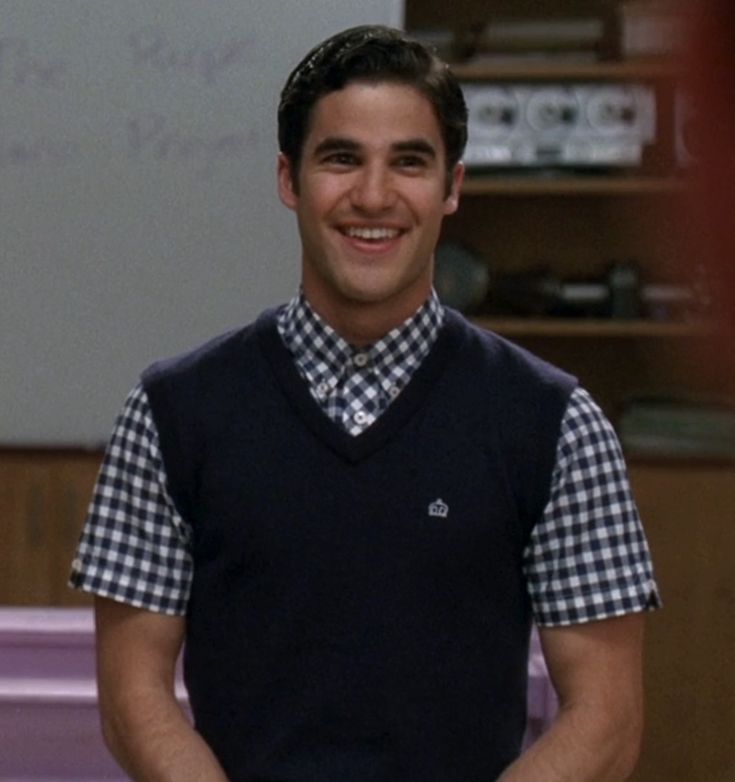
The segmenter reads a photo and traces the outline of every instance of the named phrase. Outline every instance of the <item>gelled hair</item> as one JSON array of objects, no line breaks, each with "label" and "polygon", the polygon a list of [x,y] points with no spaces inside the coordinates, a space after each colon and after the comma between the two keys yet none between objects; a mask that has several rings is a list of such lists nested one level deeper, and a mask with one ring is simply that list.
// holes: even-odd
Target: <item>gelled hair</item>
[{"label": "gelled hair", "polygon": [[401,31],[384,26],[370,25],[351,28],[334,35],[311,50],[290,74],[282,90],[278,110],[278,138],[280,150],[290,160],[296,180],[314,106],[320,98],[353,82],[381,83],[392,82],[412,87],[428,99],[436,115],[445,149],[447,181],[447,190],[451,187],[452,173],[463,154],[467,138],[467,109],[460,86],[446,64],[425,46],[406,37]]}]

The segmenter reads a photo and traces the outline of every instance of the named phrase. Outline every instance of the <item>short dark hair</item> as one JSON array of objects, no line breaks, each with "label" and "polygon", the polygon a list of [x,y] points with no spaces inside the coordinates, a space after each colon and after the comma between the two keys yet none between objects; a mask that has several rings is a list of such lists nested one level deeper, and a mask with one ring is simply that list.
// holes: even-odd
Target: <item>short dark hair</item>
[{"label": "short dark hair", "polygon": [[318,100],[325,95],[343,88],[353,81],[375,82],[390,81],[414,87],[430,101],[436,115],[445,149],[448,181],[449,186],[453,169],[462,156],[467,141],[467,109],[460,86],[446,64],[433,52],[422,44],[406,37],[401,31],[381,25],[366,25],[351,28],[336,34],[312,49],[290,74],[282,90],[278,110],[278,136],[280,151],[290,160],[294,173],[298,173],[304,142],[308,133],[312,111]]}]

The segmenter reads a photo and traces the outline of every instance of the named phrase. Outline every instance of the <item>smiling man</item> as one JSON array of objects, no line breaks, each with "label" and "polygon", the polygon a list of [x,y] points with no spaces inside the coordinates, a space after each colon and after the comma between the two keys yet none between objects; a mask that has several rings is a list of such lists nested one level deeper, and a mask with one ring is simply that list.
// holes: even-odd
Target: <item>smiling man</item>
[{"label": "smiling man", "polygon": [[314,108],[298,167],[283,152],[279,157],[279,191],[282,201],[296,212],[303,246],[302,267],[303,293],[313,308],[348,341],[357,345],[374,342],[415,313],[431,294],[434,254],[443,216],[456,210],[463,169],[456,160],[448,174],[445,150],[435,112],[427,99],[413,87],[398,83],[356,82],[323,96]]},{"label": "smiling man", "polygon": [[[72,572],[72,585],[96,594],[99,693],[105,737],[113,754],[132,777],[139,780],[454,781],[576,782],[626,779],[635,761],[640,736],[642,612],[658,604],[648,551],[612,428],[575,379],[444,308],[432,288],[433,257],[443,218],[458,209],[467,112],[459,85],[434,54],[387,27],[360,27],[335,35],[308,54],[290,76],[280,98],[277,178],[280,200],[296,215],[302,246],[302,285],[291,302],[263,313],[257,321],[187,354],[147,368],[127,401],[109,445]],[[522,755],[529,633],[535,620],[560,701],[559,715],[546,735]],[[173,686],[176,658],[185,641],[184,673],[196,725],[190,725],[175,701]]]}]

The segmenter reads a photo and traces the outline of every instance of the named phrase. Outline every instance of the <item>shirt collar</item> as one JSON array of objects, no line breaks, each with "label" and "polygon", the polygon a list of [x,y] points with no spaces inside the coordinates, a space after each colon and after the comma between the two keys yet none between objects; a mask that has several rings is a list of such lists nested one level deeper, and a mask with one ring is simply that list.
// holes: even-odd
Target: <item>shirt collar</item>
[{"label": "shirt collar", "polygon": [[301,373],[313,388],[324,383],[331,390],[346,373],[354,370],[356,356],[367,356],[369,367],[385,391],[393,393],[403,387],[426,356],[435,342],[444,319],[444,310],[433,288],[431,295],[415,313],[372,345],[358,348],[347,342],[313,310],[302,291],[279,311],[277,322],[279,332],[286,346],[294,358]]}]

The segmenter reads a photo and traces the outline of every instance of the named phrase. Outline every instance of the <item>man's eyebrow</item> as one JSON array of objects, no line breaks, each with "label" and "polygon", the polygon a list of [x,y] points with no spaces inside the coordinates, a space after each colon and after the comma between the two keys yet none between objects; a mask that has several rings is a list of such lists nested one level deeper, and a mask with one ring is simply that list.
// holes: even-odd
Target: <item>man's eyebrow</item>
[{"label": "man's eyebrow", "polygon": [[327,137],[316,146],[313,153],[316,156],[335,151],[356,151],[361,147],[355,140],[343,137]]},{"label": "man's eyebrow", "polygon": [[416,138],[403,141],[391,145],[392,150],[396,152],[413,152],[422,154],[436,160],[437,154],[435,147],[423,138]]},{"label": "man's eyebrow", "polygon": [[[317,156],[332,152],[341,151],[356,152],[362,148],[360,143],[351,138],[345,137],[334,136],[323,139],[315,148],[313,154]],[[396,152],[410,152],[422,154],[433,159],[437,158],[437,152],[434,146],[425,139],[419,137],[396,142],[391,145],[391,151]]]}]

